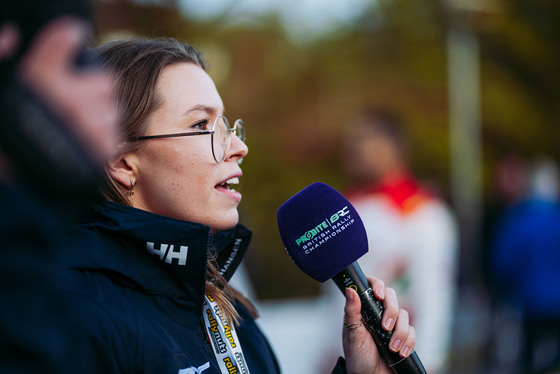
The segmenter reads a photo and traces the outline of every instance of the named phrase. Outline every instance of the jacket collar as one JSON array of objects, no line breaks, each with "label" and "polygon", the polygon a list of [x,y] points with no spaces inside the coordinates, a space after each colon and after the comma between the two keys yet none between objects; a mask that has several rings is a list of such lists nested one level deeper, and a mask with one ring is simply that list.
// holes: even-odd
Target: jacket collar
[{"label": "jacket collar", "polygon": [[178,220],[107,201],[100,201],[92,206],[92,213],[85,222],[76,227],[73,238],[75,244],[70,246],[70,254],[64,259],[63,267],[104,273],[114,281],[125,284],[129,287],[138,288],[150,293],[185,298],[196,298],[201,302],[205,288],[208,255],[211,251],[215,257],[222,275],[229,280],[239,265],[248,247],[252,234],[250,230],[239,224],[231,230],[210,234],[209,227],[201,224]]}]

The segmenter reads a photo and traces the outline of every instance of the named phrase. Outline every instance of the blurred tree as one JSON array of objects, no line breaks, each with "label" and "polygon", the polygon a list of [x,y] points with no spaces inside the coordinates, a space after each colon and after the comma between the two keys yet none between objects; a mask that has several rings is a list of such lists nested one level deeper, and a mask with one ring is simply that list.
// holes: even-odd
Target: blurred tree
[{"label": "blurred tree", "polygon": [[558,160],[560,156],[560,149],[557,145],[560,133],[557,119],[560,113],[560,73],[557,68],[560,62],[560,3],[553,1],[539,1],[514,0],[501,3],[501,12],[494,16],[493,22],[481,22],[479,28],[482,40],[484,105],[484,130],[487,155],[491,162],[499,155],[514,150],[527,157],[533,157],[540,154],[549,154]]},{"label": "blurred tree", "polygon": [[[401,112],[406,122],[412,148],[411,159],[414,173],[428,180],[447,198],[449,184],[449,145],[446,60],[446,37],[448,18],[444,0],[377,0],[354,23],[331,29],[316,38],[293,39],[294,33],[288,33],[277,14],[241,18],[238,13],[228,10],[212,19],[194,19],[179,10],[177,1],[154,1],[96,0],[99,41],[116,34],[131,33],[147,36],[174,36],[202,49],[211,64],[210,71],[224,100],[228,116],[244,118],[248,131],[249,156],[244,163],[242,221],[254,230],[254,240],[248,258],[258,295],[263,298],[291,297],[314,294],[319,288],[293,265],[283,249],[276,227],[276,209],[288,198],[312,182],[322,181],[342,190],[347,184],[346,176],[339,161],[340,143],[347,122],[358,109],[367,104],[387,105]],[[486,174],[491,173],[496,159],[509,150],[515,150],[526,156],[544,152],[560,159],[558,115],[560,110],[558,88],[560,81],[559,73],[560,3],[553,1],[510,0],[498,2],[497,11],[492,14],[480,14],[471,21],[481,43],[481,57],[484,158]]]}]

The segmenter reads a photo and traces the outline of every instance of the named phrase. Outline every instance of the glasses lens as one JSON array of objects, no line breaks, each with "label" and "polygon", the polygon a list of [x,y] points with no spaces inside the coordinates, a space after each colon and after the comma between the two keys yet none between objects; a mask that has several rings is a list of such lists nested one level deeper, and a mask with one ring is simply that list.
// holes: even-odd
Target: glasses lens
[{"label": "glasses lens", "polygon": [[244,124],[243,120],[239,119],[238,118],[235,122],[234,128],[234,132],[237,137],[243,142],[245,142],[245,133]]},{"label": "glasses lens", "polygon": [[214,128],[213,141],[213,150],[215,159],[219,164],[224,160],[226,156],[229,151],[230,139],[229,124],[226,118],[222,116],[217,116]]}]

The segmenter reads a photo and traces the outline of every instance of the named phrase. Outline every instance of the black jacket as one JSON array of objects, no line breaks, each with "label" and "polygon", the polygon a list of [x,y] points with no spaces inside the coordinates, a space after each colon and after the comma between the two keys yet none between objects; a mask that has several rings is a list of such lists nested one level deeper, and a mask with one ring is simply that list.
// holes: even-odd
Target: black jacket
[{"label": "black jacket", "polygon": [[[207,226],[173,219],[114,203],[104,201],[95,205],[89,222],[80,225],[74,230],[69,250],[63,259],[60,272],[64,291],[63,295],[75,318],[67,322],[74,333],[74,358],[80,372],[109,373],[163,373],[176,374],[183,368],[188,373],[198,373],[195,369],[210,363],[204,374],[221,373],[203,329],[202,306],[205,289],[208,253],[214,250],[220,269],[225,278],[229,279],[239,264],[251,238],[251,231],[240,225],[232,230],[211,235]],[[243,320],[237,331],[251,373],[280,373],[279,367],[270,346],[247,310],[238,303],[237,308]]]},{"label": "black jacket", "polygon": [[28,189],[21,183],[13,184],[0,182],[0,361],[0,373],[21,374],[39,373],[52,374],[64,372],[64,363],[66,348],[64,317],[61,311],[61,302],[56,286],[56,256],[62,245],[69,220],[67,209],[58,206],[58,210],[53,209],[48,198]]}]

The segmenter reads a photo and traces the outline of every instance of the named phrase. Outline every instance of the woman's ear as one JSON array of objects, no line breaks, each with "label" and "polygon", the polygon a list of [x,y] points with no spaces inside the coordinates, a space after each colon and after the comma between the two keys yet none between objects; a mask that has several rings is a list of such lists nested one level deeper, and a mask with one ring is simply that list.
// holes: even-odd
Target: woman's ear
[{"label": "woman's ear", "polygon": [[109,163],[108,171],[112,178],[124,188],[128,190],[132,188],[136,182],[136,158],[133,152],[130,152],[119,155],[111,161]]}]

